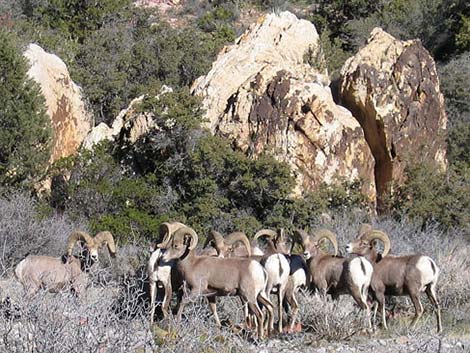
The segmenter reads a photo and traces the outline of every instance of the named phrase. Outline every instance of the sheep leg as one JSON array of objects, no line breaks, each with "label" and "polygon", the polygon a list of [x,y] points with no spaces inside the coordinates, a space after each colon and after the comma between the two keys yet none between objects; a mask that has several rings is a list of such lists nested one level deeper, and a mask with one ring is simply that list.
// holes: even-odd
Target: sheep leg
[{"label": "sheep leg", "polygon": [[258,300],[261,304],[265,306],[268,313],[267,315],[268,317],[268,335],[270,335],[274,326],[274,322],[273,324],[274,318],[273,309],[273,305],[268,298],[265,292],[261,292],[258,296]]},{"label": "sheep leg", "polygon": [[378,310],[379,310],[381,314],[382,324],[384,329],[387,330],[388,330],[385,313],[385,297],[384,293],[376,293],[376,299],[378,303]]},{"label": "sheep leg", "polygon": [[284,296],[284,288],[283,288],[280,286],[278,286],[278,310],[278,332],[281,333],[282,333],[282,327],[283,323],[282,316],[283,311],[282,304]]},{"label": "sheep leg", "polygon": [[[266,326],[265,328],[268,332],[268,334],[272,334],[271,333],[274,329],[274,317],[273,320],[269,320],[266,322]],[[272,291],[273,287],[272,283],[269,281],[269,277],[268,280],[268,282],[266,286],[265,293],[267,293],[267,298],[269,298],[270,295]],[[260,304],[261,308],[263,308],[263,303]],[[269,301],[270,303],[270,300],[268,299]]]},{"label": "sheep leg", "polygon": [[362,291],[355,287],[354,289],[353,287],[351,294],[353,298],[357,304],[360,308],[361,309],[366,311],[366,316],[369,328],[372,328],[372,326],[369,307],[367,303],[367,297],[364,297],[363,293],[365,292],[363,291]]},{"label": "sheep leg", "polygon": [[179,306],[177,314],[177,322],[180,322],[182,317],[182,313],[184,308],[186,304],[194,298],[198,296],[201,292],[199,288],[192,288],[188,294],[183,295],[182,299]]},{"label": "sheep leg", "polygon": [[410,293],[410,296],[412,301],[415,308],[415,315],[413,320],[410,326],[413,328],[417,326],[416,325],[423,313],[423,308],[419,298],[419,292],[417,293]]},{"label": "sheep leg", "polygon": [[248,329],[252,327],[252,324],[249,311],[248,305],[246,301],[241,297],[240,298],[241,302],[243,307],[245,323],[246,328],[248,328]]},{"label": "sheep leg", "polygon": [[264,319],[264,316],[262,312],[257,303],[254,303],[248,302],[248,305],[250,310],[256,317],[257,334],[259,339],[263,339],[264,337],[264,327],[263,323]]},{"label": "sheep leg", "polygon": [[168,316],[168,310],[171,302],[172,296],[172,286],[171,281],[168,281],[168,283],[164,283],[164,288],[165,294],[164,292],[164,297],[162,305],[162,311],[165,318],[169,317]]},{"label": "sheep leg", "polygon": [[291,316],[288,325],[289,331],[293,331],[297,315],[298,315],[299,307],[298,302],[293,291],[289,290],[286,292],[284,304],[285,303],[286,303],[285,308],[287,313],[287,307],[290,306]]},{"label": "sheep leg", "polygon": [[437,297],[434,284],[429,284],[426,288],[426,293],[429,299],[434,306],[435,308],[437,324],[437,332],[440,333],[442,332],[441,314],[440,305],[437,299]]},{"label": "sheep leg", "polygon": [[217,312],[216,304],[216,301],[217,297],[215,296],[208,296],[207,299],[209,303],[210,309],[215,319],[217,326],[221,327],[221,323]]},{"label": "sheep leg", "polygon": [[371,310],[373,310],[372,319],[372,321],[375,323],[376,322],[378,306],[378,302],[374,300],[371,305]]},{"label": "sheep leg", "polygon": [[156,291],[156,282],[152,280],[150,282],[150,301],[151,299],[150,308],[150,323],[153,324],[154,322],[155,307]]}]

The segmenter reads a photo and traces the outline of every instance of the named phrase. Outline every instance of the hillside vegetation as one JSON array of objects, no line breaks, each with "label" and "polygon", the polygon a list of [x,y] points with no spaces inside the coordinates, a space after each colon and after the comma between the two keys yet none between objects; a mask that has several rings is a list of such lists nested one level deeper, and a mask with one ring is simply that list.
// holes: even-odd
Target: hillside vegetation
[{"label": "hillside vegetation", "polygon": [[[447,143],[447,171],[418,161],[405,171],[406,183],[393,189],[386,214],[372,222],[391,233],[395,254],[422,252],[434,257],[441,268],[440,293],[448,342],[454,347],[462,337],[469,344],[470,325],[469,312],[470,156],[470,2],[463,0],[410,0],[222,1],[188,0],[168,9],[135,7],[131,0],[0,0],[0,276],[0,300],[8,296],[16,302],[16,314],[1,302],[0,351],[62,352],[85,351],[251,352],[261,350],[314,349],[323,342],[343,342],[355,336],[350,348],[364,342],[353,304],[345,299],[339,307],[303,293],[301,316],[306,332],[276,339],[275,344],[254,342],[243,333],[215,328],[204,301],[194,303],[186,313],[186,321],[178,327],[173,321],[162,329],[148,324],[144,267],[157,238],[160,223],[172,220],[184,222],[204,236],[212,228],[225,234],[239,229],[251,236],[260,228],[317,228],[323,224],[337,233],[341,247],[355,237],[359,224],[369,220],[374,208],[361,192],[361,180],[319,186],[317,190],[292,197],[296,181],[288,165],[265,153],[254,159],[237,150],[225,138],[213,135],[203,127],[204,115],[200,99],[190,94],[190,87],[196,78],[207,73],[223,46],[232,42],[262,13],[288,10],[316,25],[333,85],[345,60],[363,46],[371,30],[378,25],[401,40],[418,38],[436,61],[448,118]],[[153,114],[158,126],[131,145],[105,142],[48,166],[52,134],[40,88],[26,77],[27,63],[22,53],[32,41],[64,60],[74,82],[80,86],[96,125],[102,122],[109,124],[136,97],[146,95],[138,109]],[[76,227],[94,233],[109,229],[118,241],[118,260],[104,261],[104,269],[93,275],[87,305],[64,292],[54,297],[45,293],[21,301],[18,285],[11,279],[13,267],[28,254],[63,255],[67,236]],[[394,350],[395,337],[407,336],[413,347],[438,347],[429,334],[434,328],[434,317],[428,312],[421,325],[411,332],[406,328],[408,317],[395,319],[391,332],[374,334]],[[222,303],[221,316],[242,320],[238,301]],[[40,192],[43,181],[53,179],[55,187],[48,193]],[[400,313],[411,307],[405,300],[394,303]],[[174,89],[155,98],[164,84]],[[22,337],[21,328],[31,324],[34,329]]]}]

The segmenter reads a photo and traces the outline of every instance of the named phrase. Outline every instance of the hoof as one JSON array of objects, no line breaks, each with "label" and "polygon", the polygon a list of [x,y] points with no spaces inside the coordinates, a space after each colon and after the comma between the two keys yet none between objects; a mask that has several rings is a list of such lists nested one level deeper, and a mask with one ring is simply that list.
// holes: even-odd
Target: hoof
[{"label": "hoof", "polygon": [[292,329],[288,326],[284,327],[283,329],[283,333],[288,333],[286,334],[293,333],[297,333],[302,331],[302,325],[299,323],[298,323],[294,325]]}]

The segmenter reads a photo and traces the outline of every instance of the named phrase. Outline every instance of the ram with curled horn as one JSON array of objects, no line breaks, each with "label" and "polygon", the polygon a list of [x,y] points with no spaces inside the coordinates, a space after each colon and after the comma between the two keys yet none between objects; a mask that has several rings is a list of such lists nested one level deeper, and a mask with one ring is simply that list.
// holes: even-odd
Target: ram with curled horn
[{"label": "ram with curled horn", "polygon": [[[302,230],[298,229],[294,231],[295,241],[299,243],[304,251],[304,257],[307,262],[311,289],[317,290],[324,295],[328,293],[335,299],[338,299],[340,295],[347,294],[351,295],[361,309],[366,311],[367,318],[369,327],[371,327],[370,310],[367,300],[368,290],[372,276],[373,269],[371,263],[363,257],[345,258],[337,255],[338,249],[338,245],[336,235],[332,232],[326,229],[321,229],[316,231],[313,236]],[[322,242],[325,238],[333,245],[334,251],[333,255],[324,252],[321,248]]]},{"label": "ram with curled horn", "polygon": [[164,222],[160,225],[159,232],[159,241],[160,241],[156,246],[156,248],[161,248],[165,247],[168,242],[173,234],[179,229],[183,227],[186,227],[186,225],[180,222],[174,221],[172,222]]},{"label": "ram with curled horn", "polygon": [[[108,247],[110,254],[114,257],[116,253],[116,246],[112,234],[106,231],[98,233],[93,239],[87,232],[75,231],[69,236],[67,244],[66,255],[61,258],[57,257],[36,255],[29,255],[15,266],[15,276],[23,285],[28,295],[34,294],[41,288],[45,288],[51,292],[55,292],[68,287],[74,290],[74,293],[79,296],[83,294],[88,280],[87,273],[89,266],[89,260],[95,263],[98,259],[98,249],[106,244]],[[77,242],[83,242],[85,246],[85,256],[74,257],[72,254],[73,249]]]},{"label": "ram with curled horn", "polygon": [[[277,254],[281,255],[286,259],[289,266],[289,273],[286,284],[282,286],[284,294],[282,300],[277,302],[282,303],[286,313],[290,316],[286,332],[293,332],[299,310],[299,306],[296,295],[300,288],[308,286],[308,269],[305,261],[301,255],[291,253],[293,245],[289,247],[289,243],[295,244],[289,241],[283,228],[276,231],[269,229],[263,229],[257,232],[254,237],[256,241],[261,238],[265,238],[267,245],[266,254]],[[279,264],[273,263],[272,268],[267,269],[271,276],[278,279],[279,287],[282,282],[282,273],[277,274],[277,270],[285,268],[282,264],[281,260],[278,260]],[[280,324],[283,315],[279,314],[280,319],[279,322]],[[281,312],[281,307],[278,308]],[[279,296],[280,291],[277,292]]]},{"label": "ram with curled horn", "polygon": [[103,231],[96,234],[94,238],[86,232],[80,231],[75,231],[68,237],[67,248],[67,256],[71,257],[73,249],[78,241],[85,245],[85,249],[88,253],[92,261],[94,262],[98,261],[98,251],[102,246],[107,245],[109,252],[112,257],[115,257],[116,253],[116,247],[114,239],[111,232],[107,231]]},{"label": "ram with curled horn", "polygon": [[[422,315],[424,310],[420,301],[420,293],[424,291],[435,308],[438,333],[442,331],[441,315],[439,302],[437,298],[436,287],[439,275],[439,269],[434,260],[427,256],[416,254],[404,256],[390,256],[391,242],[389,236],[384,232],[375,229],[369,224],[365,224],[360,227],[358,238],[348,244],[346,250],[350,253],[360,255],[366,257],[373,265],[373,273],[370,287],[373,298],[378,304],[383,326],[386,330],[387,328],[385,313],[385,296],[409,296],[414,304],[415,310],[415,315],[410,326],[414,327]],[[384,249],[381,255],[376,248],[376,241],[382,241]]]},{"label": "ram with curled horn", "polygon": [[[229,234],[225,237],[222,236],[222,234],[214,230],[211,230],[204,243],[203,248],[204,250],[209,245],[213,246],[216,252],[218,257],[223,257],[238,256],[236,257],[246,256],[251,257],[251,247],[250,242],[248,238],[245,233],[237,231]],[[201,253],[201,255],[211,255],[210,250],[205,252]],[[243,244],[243,247],[238,247],[234,246],[238,243]]]},{"label": "ram with curled horn", "polygon": [[208,298],[211,310],[218,325],[220,324],[216,308],[216,298],[220,296],[237,295],[247,306],[250,313],[256,317],[259,338],[264,336],[264,314],[260,307],[260,303],[265,307],[268,313],[268,328],[272,326],[273,314],[272,305],[265,292],[267,277],[266,272],[260,263],[250,258],[243,258],[233,257],[225,258],[209,256],[199,256],[195,254],[195,249],[198,242],[197,232],[188,227],[177,229],[166,246],[162,259],[166,261],[176,260],[176,266],[181,274],[184,281],[189,289],[189,293],[185,293],[178,309],[177,319],[180,320],[185,304],[196,297],[203,295]]},{"label": "ram with curled horn", "polygon": [[178,306],[181,299],[180,289],[183,282],[181,277],[176,268],[175,261],[163,261],[162,258],[164,252],[163,250],[168,243],[175,232],[179,229],[187,227],[185,224],[175,221],[170,222],[165,222],[160,225],[159,232],[159,240],[147,263],[147,273],[149,281],[150,311],[150,322],[153,323],[155,314],[156,305],[157,285],[159,284],[163,291],[164,297],[161,305],[163,316],[167,318],[174,290],[178,291]]}]

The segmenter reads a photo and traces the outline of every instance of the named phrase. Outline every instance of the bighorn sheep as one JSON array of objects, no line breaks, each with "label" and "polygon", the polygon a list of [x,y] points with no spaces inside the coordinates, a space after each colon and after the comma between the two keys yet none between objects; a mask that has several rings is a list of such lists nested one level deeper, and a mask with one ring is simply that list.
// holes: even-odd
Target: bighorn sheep
[{"label": "bighorn sheep", "polygon": [[[298,312],[299,305],[295,295],[299,288],[307,285],[307,266],[301,255],[291,255],[289,245],[283,229],[279,229],[279,233],[269,229],[264,229],[256,233],[255,240],[264,237],[267,239],[268,246],[267,251],[269,253],[280,253],[285,257],[289,265],[289,273],[287,282],[283,288],[284,293],[283,300],[279,300],[279,306],[283,305],[287,313],[289,306],[292,311],[288,325],[289,332],[293,330]],[[282,314],[279,315],[279,325],[281,328],[282,322]],[[279,312],[281,313],[281,307],[279,307]],[[281,295],[278,291],[279,297]],[[281,269],[283,267],[277,267]],[[281,284],[283,284],[281,279]]]},{"label": "bighorn sheep", "polygon": [[98,251],[101,246],[107,245],[110,255],[114,257],[116,253],[116,246],[112,234],[108,231],[104,231],[97,233],[95,237],[91,237],[88,233],[81,231],[74,231],[69,237],[67,244],[67,255],[69,258],[72,254],[73,249],[77,242],[85,243],[85,248],[89,255],[92,262],[96,262],[98,259]]},{"label": "bighorn sheep", "polygon": [[[315,232],[314,238],[301,230],[294,231],[296,241],[299,241],[304,250],[304,255],[309,269],[310,285],[313,289],[319,290],[323,294],[330,293],[334,300],[343,294],[350,294],[354,299],[361,309],[366,310],[369,327],[371,327],[370,312],[369,306],[367,300],[368,291],[372,276],[373,268],[370,262],[361,256],[350,259],[337,256],[338,245],[335,234],[326,229],[321,229]],[[326,254],[320,248],[322,239],[328,239],[332,244],[335,250],[334,255]]]},{"label": "bighorn sheep", "polygon": [[81,263],[79,259],[72,257],[68,259],[64,259],[47,256],[39,256],[29,255],[19,263],[15,268],[15,275],[19,282],[22,283],[28,295],[32,295],[42,288],[46,288],[51,292],[56,292],[69,286],[73,289],[76,294],[80,296],[86,286],[86,275],[81,269]]},{"label": "bighorn sheep", "polygon": [[[411,324],[412,328],[416,325],[423,312],[423,308],[419,298],[420,292],[425,291],[430,301],[434,306],[436,311],[437,329],[438,333],[442,331],[440,308],[436,293],[436,286],[439,274],[439,269],[435,262],[428,256],[419,255],[397,256],[390,256],[391,243],[387,234],[381,231],[373,229],[371,225],[367,224],[363,224],[360,229],[359,237],[348,244],[346,248],[347,252],[364,256],[372,263],[374,269],[370,289],[374,298],[378,303],[379,309],[381,312],[383,328],[387,329],[385,314],[385,295],[396,296],[408,295],[411,299],[415,308],[415,315]],[[384,250],[382,255],[378,254],[374,244],[377,240],[382,241],[384,245]]]},{"label": "bighorn sheep", "polygon": [[[203,249],[207,247],[210,243],[216,251],[218,257],[228,257],[233,255],[238,257],[243,256],[251,257],[251,246],[249,241],[246,235],[242,232],[233,232],[228,235],[224,237],[218,232],[214,230],[211,230],[208,235],[203,246]],[[234,245],[238,243],[241,243],[245,248],[238,248]],[[239,249],[244,249],[241,251],[236,251]]]},{"label": "bighorn sheep", "polygon": [[[175,261],[164,262],[161,258],[163,254],[161,248],[165,247],[174,232],[183,227],[187,227],[183,223],[177,222],[165,222],[161,224],[159,231],[161,242],[155,246],[156,250],[150,256],[147,266],[147,272],[149,281],[150,297],[150,322],[153,323],[154,319],[156,301],[157,282],[160,282],[164,291],[164,298],[162,304],[162,310],[164,317],[168,317],[168,310],[173,294],[173,288],[178,289],[182,286],[182,279],[177,270],[175,265]],[[180,301],[180,296],[178,301]]]},{"label": "bighorn sheep", "polygon": [[194,250],[198,241],[198,237],[195,231],[188,227],[177,229],[166,246],[164,254],[162,258],[164,261],[177,260],[177,266],[190,291],[183,297],[178,310],[177,317],[180,321],[185,304],[191,299],[201,295],[207,296],[211,310],[218,325],[220,324],[216,308],[216,296],[239,295],[248,306],[250,312],[255,315],[258,329],[258,337],[264,337],[264,315],[258,304],[265,306],[268,312],[268,327],[272,327],[273,313],[273,307],[265,292],[267,277],[266,271],[258,262],[248,258],[228,258],[196,256]]},{"label": "bighorn sheep", "polygon": [[[67,245],[67,255],[62,258],[58,258],[49,256],[38,256],[30,255],[18,263],[15,269],[15,274],[17,278],[23,285],[28,294],[31,295],[41,288],[46,288],[50,291],[57,291],[68,285],[72,287],[77,294],[82,293],[86,283],[86,271],[89,260],[87,255],[89,255],[92,262],[98,260],[98,248],[106,243],[111,254],[115,257],[116,251],[114,240],[110,232],[100,232],[94,239],[86,233],[79,231],[75,231],[69,237]],[[71,255],[74,246],[77,241],[85,241],[86,249],[86,255],[76,258]]]},{"label": "bighorn sheep", "polygon": [[[262,237],[269,236],[271,231],[263,229],[255,234],[252,245],[256,248],[261,255],[251,255],[251,246],[246,234],[239,232],[232,233],[224,239],[218,232],[211,232],[210,236],[205,244],[210,243],[214,246],[219,256],[230,256],[232,255],[247,256],[261,263],[267,272],[268,276],[266,291],[268,295],[275,291],[278,298],[278,312],[279,316],[278,327],[279,332],[282,332],[282,306],[285,296],[285,290],[288,284],[290,270],[289,263],[284,255],[280,253],[276,250],[272,240],[268,237],[268,247],[266,252],[262,252],[257,243],[258,239]],[[245,247],[234,248],[234,244],[239,240]],[[273,329],[274,327],[269,328]]]}]

